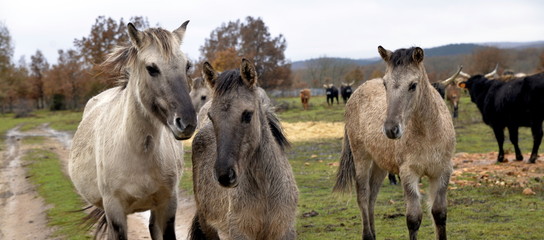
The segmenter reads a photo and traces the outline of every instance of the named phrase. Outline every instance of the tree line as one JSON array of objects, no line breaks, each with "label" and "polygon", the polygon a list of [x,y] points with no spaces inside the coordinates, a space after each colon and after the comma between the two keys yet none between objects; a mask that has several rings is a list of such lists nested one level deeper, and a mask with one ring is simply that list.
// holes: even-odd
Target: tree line
[{"label": "tree line", "polygon": [[[34,109],[48,109],[52,110],[73,109],[81,109],[88,99],[102,91],[116,85],[115,77],[99,67],[115,45],[130,44],[127,32],[127,23],[124,19],[116,20],[103,16],[98,16],[91,28],[89,35],[74,39],[74,48],[58,50],[57,62],[51,65],[39,49],[30,58],[29,64],[23,55],[16,63],[13,58],[13,51],[14,47],[8,27],[0,22],[0,113],[17,111],[22,114],[27,113]],[[286,40],[281,34],[275,37],[270,34],[267,27],[262,19],[248,16],[244,21],[237,20],[225,23],[213,31],[200,49],[202,56],[198,59],[191,59],[193,67],[190,77],[200,77],[200,67],[204,61],[209,61],[214,67],[220,71],[237,68],[242,57],[253,60],[260,78],[261,87],[266,89],[286,87],[291,85],[290,63],[285,57],[284,52],[287,46]],[[129,19],[138,29],[144,29],[150,26],[146,17],[137,16]]]},{"label": "tree line", "polygon": [[[100,15],[91,27],[89,35],[74,39],[74,48],[58,50],[57,62],[51,65],[39,49],[30,58],[30,64],[23,55],[16,63],[13,57],[13,46],[8,27],[0,21],[0,113],[19,111],[23,113],[36,109],[81,109],[89,98],[116,84],[115,78],[99,67],[114,46],[121,44],[129,44],[125,19],[116,20]],[[333,83],[338,87],[342,82],[360,84],[369,79],[383,76],[385,65],[380,61],[374,64],[362,65],[349,61],[324,56],[306,61],[305,67],[292,70],[290,61],[286,58],[284,53],[287,47],[287,41],[283,35],[272,36],[262,18],[248,16],[243,20],[229,21],[214,29],[199,50],[201,55],[198,59],[190,59],[194,66],[189,77],[195,78],[200,76],[202,63],[207,60],[219,71],[237,68],[242,57],[252,60],[259,75],[260,86],[266,89],[319,88],[326,84]],[[493,47],[476,48],[471,54],[447,56],[425,57],[425,63],[431,82],[445,79],[461,65],[465,66],[464,71],[473,74],[488,72],[492,70],[497,63],[500,67],[499,72],[507,70],[529,73],[544,71],[544,52],[543,48],[515,49],[501,49]],[[146,17],[137,16],[129,19],[139,30],[151,27]]]},{"label": "tree line", "polygon": [[[499,67],[498,72],[512,71],[516,73],[522,73],[531,74],[544,71],[544,48],[508,49],[503,49],[495,47],[480,47],[474,49],[471,53],[445,56],[433,56],[425,57],[424,62],[430,81],[433,82],[446,79],[457,70],[457,66],[464,65],[463,71],[472,75],[491,72],[498,63]],[[331,83],[338,87],[341,83],[348,83],[355,82],[356,86],[367,80],[384,76],[385,64],[379,60],[374,63],[362,65],[356,63],[345,59],[333,58],[323,56],[318,58],[305,61],[304,67],[300,67],[293,71],[292,87],[297,88],[319,88],[326,84]]]}]

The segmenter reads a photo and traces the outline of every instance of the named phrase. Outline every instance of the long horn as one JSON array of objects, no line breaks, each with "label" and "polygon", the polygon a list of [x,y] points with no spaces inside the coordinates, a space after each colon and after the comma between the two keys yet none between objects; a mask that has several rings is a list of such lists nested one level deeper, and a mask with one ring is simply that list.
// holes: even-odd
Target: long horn
[{"label": "long horn", "polygon": [[497,72],[499,64],[497,62],[495,69],[491,72],[487,74],[484,75],[484,77],[489,78],[493,77]]},{"label": "long horn", "polygon": [[451,76],[451,77],[447,79],[442,81],[442,84],[445,86],[449,85],[451,82],[455,80],[460,73],[463,67],[462,65],[461,65],[456,73]]},{"label": "long horn", "polygon": [[466,78],[470,78],[471,76],[470,75],[466,73],[461,71],[459,74],[464,77]]}]

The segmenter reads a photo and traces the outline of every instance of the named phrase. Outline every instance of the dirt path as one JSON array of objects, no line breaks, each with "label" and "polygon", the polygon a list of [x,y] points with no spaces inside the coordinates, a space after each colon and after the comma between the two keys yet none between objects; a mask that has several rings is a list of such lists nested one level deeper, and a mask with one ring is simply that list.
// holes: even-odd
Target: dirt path
[{"label": "dirt path", "polygon": [[53,230],[46,226],[47,222],[44,211],[48,209],[44,202],[37,194],[33,185],[28,182],[26,171],[21,161],[24,151],[21,141],[22,138],[30,135],[20,133],[17,128],[11,130],[7,133],[6,146],[7,150],[2,154],[3,158],[0,164],[0,204],[3,208],[0,208],[0,239],[48,239]]},{"label": "dirt path", "polygon": [[[7,132],[6,151],[2,152],[2,159],[0,166],[0,239],[10,240],[15,239],[52,239],[50,236],[53,231],[47,224],[45,212],[50,206],[46,206],[43,200],[37,194],[33,185],[28,182],[26,171],[21,162],[21,158],[27,150],[34,146],[24,146],[21,140],[26,137],[35,136],[45,137],[46,141],[39,147],[55,152],[63,162],[64,172],[67,173],[67,164],[72,137],[69,133],[55,131],[45,124],[36,129],[26,132],[20,132],[17,127]],[[179,200],[176,221],[176,234],[179,239],[185,239],[194,213],[194,200],[182,193]],[[129,239],[151,239],[147,228],[149,216],[148,212],[129,215],[128,221],[129,227]]]}]

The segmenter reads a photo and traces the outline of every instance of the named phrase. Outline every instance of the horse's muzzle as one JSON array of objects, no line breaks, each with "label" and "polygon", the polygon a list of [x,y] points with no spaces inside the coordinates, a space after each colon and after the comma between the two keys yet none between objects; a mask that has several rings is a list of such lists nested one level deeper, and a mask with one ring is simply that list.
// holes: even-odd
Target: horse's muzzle
[{"label": "horse's muzzle", "polygon": [[237,186],[238,185],[237,176],[235,170],[232,168],[230,168],[225,171],[221,171],[222,173],[217,172],[217,179],[221,186],[228,188],[233,188]]},{"label": "horse's muzzle", "polygon": [[390,139],[398,139],[403,135],[403,131],[401,125],[399,124],[391,124],[385,123],[383,127],[383,131],[386,136]]},{"label": "horse's muzzle", "polygon": [[195,132],[196,126],[195,124],[184,124],[183,120],[180,118],[176,118],[174,122],[174,126],[170,126],[171,129],[174,136],[177,140],[185,140],[191,138],[194,132]]}]

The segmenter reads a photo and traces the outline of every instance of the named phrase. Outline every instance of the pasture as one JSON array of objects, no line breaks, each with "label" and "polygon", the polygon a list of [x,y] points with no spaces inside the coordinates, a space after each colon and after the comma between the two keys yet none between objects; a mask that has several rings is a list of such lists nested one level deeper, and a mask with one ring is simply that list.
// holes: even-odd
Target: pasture
[{"label": "pasture", "polygon": [[[513,148],[509,141],[505,141],[508,162],[495,165],[497,146],[491,129],[482,123],[480,114],[468,97],[462,97],[459,109],[459,118],[454,120],[457,139],[455,171],[449,186],[448,197],[448,236],[452,239],[544,239],[544,231],[540,228],[544,215],[544,162],[542,146],[537,164],[513,162]],[[310,109],[304,112],[299,98],[285,98],[275,99],[276,104],[281,107],[279,115],[285,126],[287,137],[293,142],[288,154],[300,192],[297,216],[298,239],[361,239],[361,220],[354,194],[341,196],[332,193],[341,147],[344,105],[327,106],[325,97],[313,96],[310,101]],[[401,186],[390,185],[386,179],[377,200],[375,218],[378,239],[408,239],[405,221],[405,210]],[[70,181],[61,172],[53,150],[45,145],[42,138],[23,141],[26,155],[24,165],[31,180],[38,188],[52,186],[55,182]],[[47,212],[48,223],[55,232],[53,236],[65,239],[90,238],[85,236],[76,236],[74,220],[65,218],[73,214],[64,205],[79,200],[70,184],[55,184],[55,188],[38,192],[51,207]],[[20,131],[32,130],[44,123],[55,129],[74,132],[82,114],[78,112],[36,112],[32,118],[14,119],[12,115],[0,116],[0,134],[4,137],[8,129],[21,125]],[[185,141],[185,167],[181,182],[182,195],[192,196],[190,142]],[[532,145],[532,139],[529,129],[521,127],[519,135],[520,146],[526,161]],[[434,231],[429,212],[425,209],[419,239],[434,239]],[[422,194],[426,195],[427,179],[422,179]],[[5,154],[6,148],[3,137],[0,150]],[[61,198],[51,196],[46,192],[58,192]],[[0,191],[3,200],[9,201],[9,196]],[[522,194],[529,187],[533,194]],[[7,167],[2,160],[2,170]],[[52,174],[61,175],[52,179]],[[42,171],[49,174],[36,174]],[[177,221],[177,224],[190,224]],[[184,239],[184,235],[177,238]]]}]

